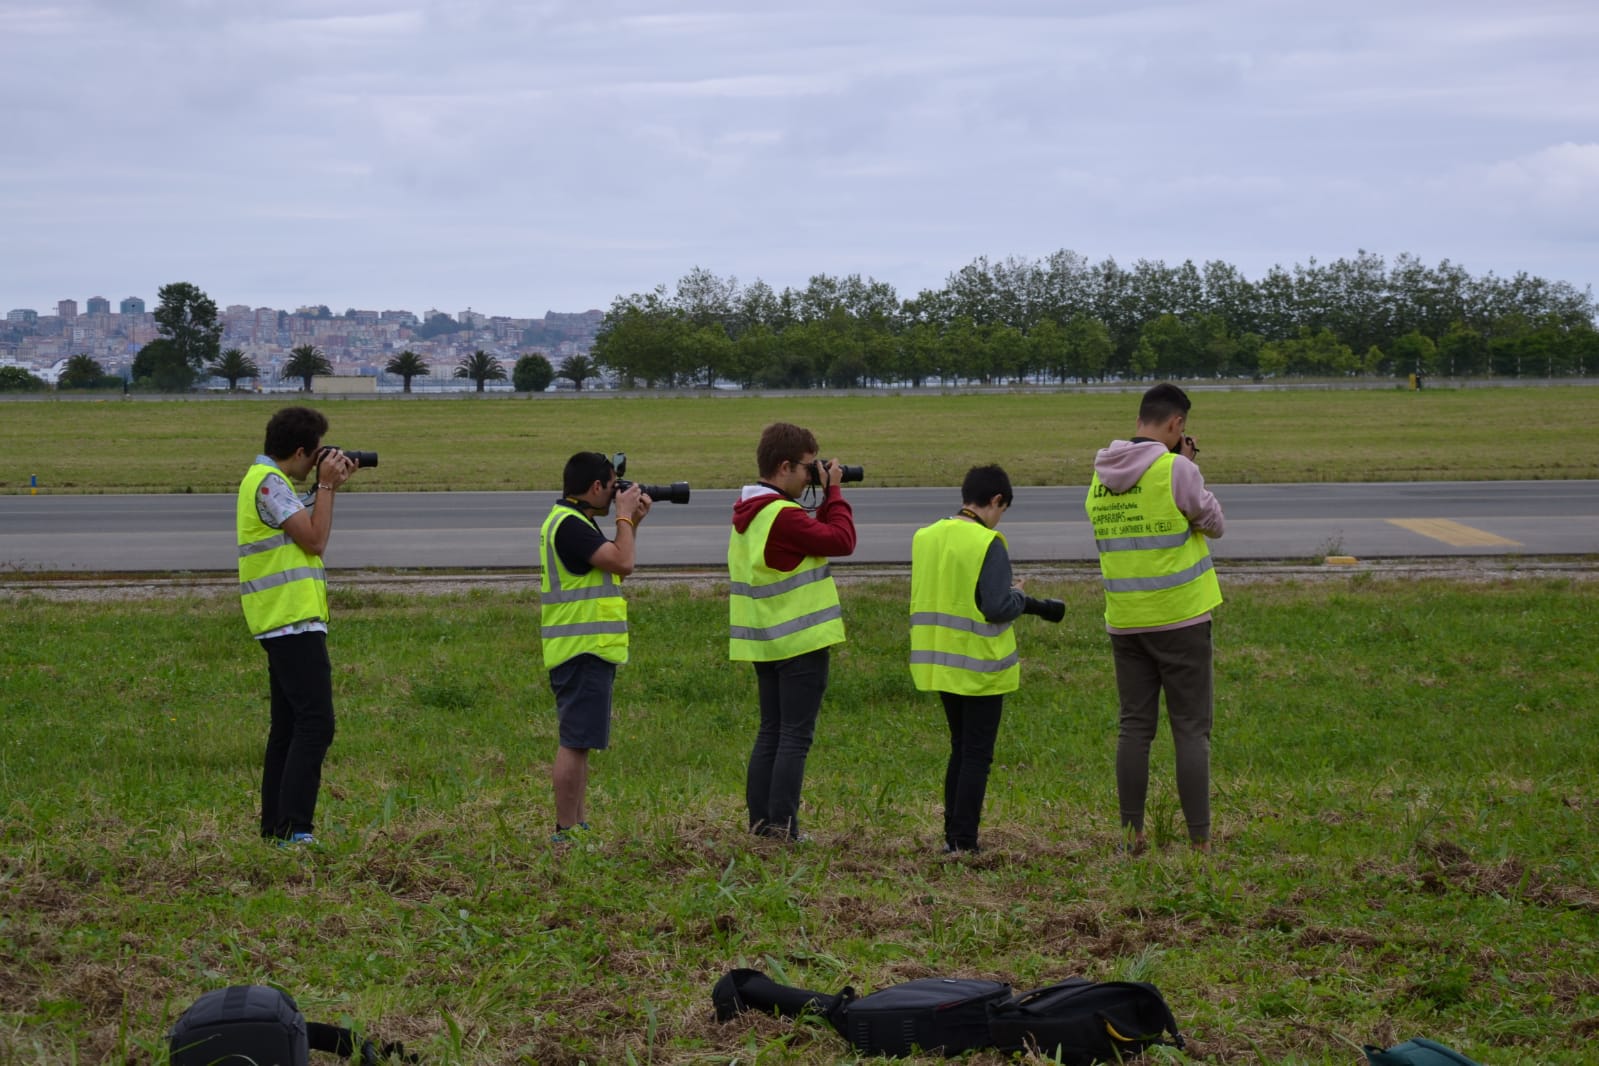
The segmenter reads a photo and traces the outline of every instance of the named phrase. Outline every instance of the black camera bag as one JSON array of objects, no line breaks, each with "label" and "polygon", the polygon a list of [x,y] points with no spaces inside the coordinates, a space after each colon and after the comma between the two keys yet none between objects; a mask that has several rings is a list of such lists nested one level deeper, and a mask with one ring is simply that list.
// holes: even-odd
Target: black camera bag
[{"label": "black camera bag", "polygon": [[[240,985],[206,992],[179,1017],[167,1035],[171,1066],[309,1066],[310,1050],[329,1052],[347,1059],[358,1050],[354,1034],[347,1028],[307,1022],[290,995],[270,986]],[[363,1065],[373,1066],[390,1061],[390,1055],[397,1055],[404,1061],[415,1062],[399,1044],[385,1045],[381,1050],[367,1039],[358,1045]]]},{"label": "black camera bag", "polygon": [[752,1011],[789,1017],[811,1014],[825,1019],[838,1030],[838,1013],[856,997],[853,988],[845,987],[839,994],[831,995],[776,983],[760,971],[752,969],[734,969],[721,978],[713,988],[712,998],[718,1022],[726,1022],[741,1012]]},{"label": "black camera bag", "polygon": [[1119,1062],[1137,1055],[1153,1043],[1183,1048],[1184,1042],[1171,1011],[1158,990],[1151,984],[1140,982],[1095,982],[1081,978],[1070,978],[1059,983],[1032,990],[996,1006],[990,1011],[989,1024],[993,1047],[1012,1052],[1035,1048],[1044,1055],[1056,1055],[1062,1066],[1087,1066],[1101,1062]]},{"label": "black camera bag", "polygon": [[1011,997],[1010,985],[983,979],[926,978],[895,985],[850,1002],[843,1008],[841,1031],[852,1046],[864,1053],[891,1056],[907,1056],[917,1049],[952,1057],[972,1049],[992,1046],[989,1021],[991,1007]]}]

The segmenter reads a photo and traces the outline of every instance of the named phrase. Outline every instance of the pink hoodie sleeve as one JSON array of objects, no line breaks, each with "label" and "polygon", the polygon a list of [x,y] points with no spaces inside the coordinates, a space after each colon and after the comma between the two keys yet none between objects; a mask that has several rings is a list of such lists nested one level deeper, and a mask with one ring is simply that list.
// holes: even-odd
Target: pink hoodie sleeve
[{"label": "pink hoodie sleeve", "polygon": [[1184,457],[1177,456],[1172,467],[1172,491],[1175,504],[1195,528],[1212,538],[1222,538],[1225,528],[1225,520],[1221,504],[1206,487],[1202,473],[1196,464]]}]

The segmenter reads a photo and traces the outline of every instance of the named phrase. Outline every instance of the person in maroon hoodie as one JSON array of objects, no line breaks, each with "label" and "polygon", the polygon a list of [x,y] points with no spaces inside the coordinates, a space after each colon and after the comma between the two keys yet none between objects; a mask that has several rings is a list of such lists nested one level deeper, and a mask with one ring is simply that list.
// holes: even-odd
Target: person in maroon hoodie
[{"label": "person in maroon hoodie", "polygon": [[[805,767],[827,682],[831,646],[845,640],[841,609],[827,559],[851,555],[857,543],[852,511],[839,489],[843,471],[837,460],[819,461],[816,437],[810,430],[780,421],[765,428],[757,448],[758,483],[745,486],[734,508],[728,551],[730,578],[730,659],[752,662],[757,679],[760,721],[747,772],[746,799],[751,832],[791,841],[801,840],[798,812]],[[823,490],[813,517],[798,499],[810,486]]]},{"label": "person in maroon hoodie", "polygon": [[1094,529],[1106,599],[1105,620],[1113,651],[1120,709],[1116,772],[1121,822],[1129,850],[1138,853],[1146,847],[1144,816],[1149,774],[1149,751],[1158,723],[1160,699],[1163,691],[1175,749],[1177,788],[1191,843],[1197,850],[1208,851],[1211,832],[1209,766],[1213,695],[1211,612],[1222,600],[1207,541],[1224,535],[1224,513],[1197,466],[1198,447],[1186,430],[1191,401],[1180,387],[1162,382],[1143,395],[1132,440],[1116,440],[1098,452],[1085,506]]}]

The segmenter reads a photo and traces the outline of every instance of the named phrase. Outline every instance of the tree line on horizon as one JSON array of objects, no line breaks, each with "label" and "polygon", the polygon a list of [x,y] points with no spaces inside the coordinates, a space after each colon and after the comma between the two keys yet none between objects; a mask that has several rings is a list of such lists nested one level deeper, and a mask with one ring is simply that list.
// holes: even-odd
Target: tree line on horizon
[{"label": "tree line on horizon", "polygon": [[1599,368],[1599,333],[1591,290],[1526,274],[1475,276],[1447,259],[1432,267],[1405,253],[1389,264],[1373,253],[1285,268],[1276,265],[1255,281],[1224,261],[1167,263],[1140,259],[1126,269],[1111,258],[1096,263],[1065,249],[1039,260],[981,257],[949,275],[943,287],[902,300],[890,284],[861,276],[815,275],[804,288],[775,291],[760,279],[746,286],[697,266],[669,288],[616,297],[603,322],[591,355],[622,386],[695,386],[729,382],[740,386],[793,388],[1090,381],[1111,378],[1335,377],[1420,375],[1542,377],[1585,375]]},{"label": "tree line on horizon", "polygon": [[[979,258],[949,275],[944,286],[902,300],[890,284],[861,276],[814,275],[803,289],[774,290],[760,279],[746,286],[697,266],[669,288],[615,297],[590,354],[569,356],[557,367],[537,352],[522,355],[509,373],[497,357],[480,350],[460,360],[452,376],[477,383],[510,379],[518,391],[541,391],[559,377],[580,390],[588,380],[607,376],[623,387],[735,386],[797,388],[1075,381],[1159,377],[1184,379],[1435,375],[1530,377],[1584,376],[1599,368],[1599,332],[1592,290],[1527,274],[1475,276],[1447,259],[1432,267],[1405,253],[1392,262],[1362,250],[1353,259],[1272,268],[1255,281],[1223,261],[1174,265],[1141,259],[1124,269],[1111,257],[1096,263],[1065,249],[1039,260]],[[154,316],[161,336],[138,351],[131,370],[135,388],[184,392],[206,375],[236,382],[261,377],[261,369],[240,349],[221,350],[216,303],[190,282],[162,286]],[[83,354],[69,359],[60,388],[121,388],[122,381]],[[333,370],[318,348],[304,344],[292,350],[280,376],[305,382]],[[408,349],[391,358],[384,371],[402,378],[406,392],[429,366]],[[17,367],[0,368],[0,391],[49,388],[44,381]]]}]

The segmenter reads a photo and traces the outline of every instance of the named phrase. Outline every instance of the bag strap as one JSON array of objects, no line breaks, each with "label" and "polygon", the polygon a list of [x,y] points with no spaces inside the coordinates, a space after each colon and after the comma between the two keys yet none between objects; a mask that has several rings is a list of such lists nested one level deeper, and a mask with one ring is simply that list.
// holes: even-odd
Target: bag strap
[{"label": "bag strap", "polygon": [[[313,1022],[306,1022],[308,1044],[311,1050],[328,1052],[348,1061],[357,1051],[356,1034],[348,1028]],[[420,1055],[408,1054],[401,1043],[395,1042],[376,1045],[372,1040],[363,1038],[359,1046],[360,1061],[363,1066],[382,1066],[396,1056],[404,1063],[420,1063]]]},{"label": "bag strap", "polygon": [[819,1015],[842,1033],[842,1010],[857,997],[852,987],[847,986],[835,996],[777,983],[757,969],[734,969],[719,980],[713,990],[712,997],[718,1022],[724,1022],[745,1011],[775,1012],[786,1017],[798,1017],[807,1013]]}]

